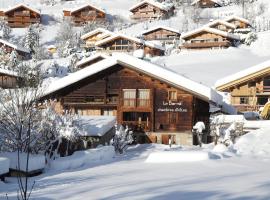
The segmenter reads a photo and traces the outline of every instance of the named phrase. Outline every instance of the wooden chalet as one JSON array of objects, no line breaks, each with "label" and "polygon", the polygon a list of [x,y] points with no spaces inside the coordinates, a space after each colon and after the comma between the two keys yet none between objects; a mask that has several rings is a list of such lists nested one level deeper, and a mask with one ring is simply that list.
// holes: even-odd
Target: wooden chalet
[{"label": "wooden chalet", "polygon": [[97,53],[87,58],[83,59],[76,63],[76,68],[81,69],[87,67],[96,63],[107,58],[108,58],[108,56],[104,54]]},{"label": "wooden chalet", "polygon": [[113,35],[114,33],[105,29],[101,28],[98,28],[94,30],[81,36],[81,40],[84,42],[83,47],[88,50],[95,50],[95,46],[96,42],[97,42]]},{"label": "wooden chalet", "polygon": [[227,22],[235,25],[237,28],[242,29],[248,28],[252,27],[249,21],[248,20],[241,17],[235,16],[231,16],[226,19],[224,20]]},{"label": "wooden chalet", "polygon": [[18,83],[18,77],[17,73],[13,71],[0,68],[0,88],[8,89],[9,88],[13,88],[17,87]]},{"label": "wooden chalet", "polygon": [[[82,115],[112,115],[116,116],[118,124],[122,124],[129,125],[136,133],[139,142],[145,142],[149,141],[167,144],[170,135],[176,144],[193,144],[193,136],[191,132],[193,125],[198,121],[203,121],[208,125],[209,115],[209,105],[217,101],[211,98],[220,96],[212,89],[202,85],[164,68],[148,62],[123,53],[117,53],[112,56],[90,66],[82,69],[51,84],[44,93],[43,99],[57,99],[55,106],[56,110],[61,113],[65,110],[69,110]],[[143,134],[139,133],[146,133],[147,137]]]},{"label": "wooden chalet", "polygon": [[144,0],[142,1],[130,8],[130,12],[132,13],[131,18],[135,20],[142,21],[156,19],[163,19],[168,18],[174,14],[175,6],[174,8],[173,4],[167,3],[160,3],[154,0]]},{"label": "wooden chalet", "polygon": [[95,6],[88,4],[86,5],[84,5],[77,8],[71,9],[65,9],[63,10],[64,18],[69,19],[76,25],[78,26],[91,22],[98,22],[105,21],[106,19],[106,15],[105,11]]},{"label": "wooden chalet", "polygon": [[17,57],[22,60],[30,59],[31,55],[28,49],[25,48],[18,45],[13,44],[5,40],[1,39],[0,40],[0,48],[4,48],[4,49],[8,55],[9,54],[13,51],[16,51]]},{"label": "wooden chalet", "polygon": [[205,25],[207,27],[217,29],[221,31],[229,32],[231,33],[237,28],[236,25],[233,24],[225,21],[223,20],[215,20]]},{"label": "wooden chalet", "polygon": [[137,50],[142,49],[144,53],[145,56],[160,56],[164,55],[165,49],[161,46],[149,41],[146,41],[133,37],[122,34],[114,34],[112,36],[97,42],[96,43],[96,49],[99,51],[110,54],[114,52],[123,52],[132,54]]},{"label": "wooden chalet", "polygon": [[231,104],[236,107],[240,111],[258,111],[260,107],[263,107],[267,102],[270,97],[270,60],[250,68],[244,70],[232,75],[219,80],[216,82],[215,86],[217,90],[230,93],[231,99]]},{"label": "wooden chalet", "polygon": [[182,34],[181,39],[183,40],[181,45],[180,46],[181,49],[191,49],[195,50],[208,49],[212,49],[227,48],[233,46],[237,45],[236,44],[240,39],[240,37],[230,33],[216,29],[207,27],[204,27]]},{"label": "wooden chalet", "polygon": [[191,4],[191,5],[196,6],[200,8],[211,8],[222,7],[222,2],[221,4],[220,0],[194,0]]},{"label": "wooden chalet", "polygon": [[142,35],[144,39],[144,40],[148,40],[152,41],[153,40],[157,40],[167,44],[171,44],[176,41],[179,41],[181,33],[177,30],[172,28],[162,26],[158,26],[150,29],[143,32]]},{"label": "wooden chalet", "polygon": [[41,15],[40,11],[29,6],[24,4],[19,4],[5,10],[0,11],[0,15],[8,24],[11,28],[23,28],[27,27],[32,24],[40,23],[41,21]]}]

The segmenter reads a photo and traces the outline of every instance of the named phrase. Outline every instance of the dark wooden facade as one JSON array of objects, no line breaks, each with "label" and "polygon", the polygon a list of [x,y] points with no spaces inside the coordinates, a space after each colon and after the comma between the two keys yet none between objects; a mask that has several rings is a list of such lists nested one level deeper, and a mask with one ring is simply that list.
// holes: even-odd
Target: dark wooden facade
[{"label": "dark wooden facade", "polygon": [[8,25],[12,28],[23,28],[27,27],[32,24],[40,23],[41,21],[41,17],[40,13],[32,9],[27,6],[21,5],[17,5],[19,6],[16,6],[12,9],[2,12],[1,13],[1,14],[5,21],[7,21]]},{"label": "dark wooden facade", "polygon": [[116,115],[118,123],[128,125],[136,130],[141,130],[146,131],[158,138],[156,141],[161,142],[163,135],[174,135],[176,143],[181,144],[187,144],[191,145],[193,142],[191,130],[196,121],[204,121],[207,125],[209,117],[209,103],[198,98],[189,92],[172,86],[148,75],[139,72],[127,67],[118,64],[69,86],[55,93],[50,95],[50,98],[57,98],[59,102],[57,108],[60,112],[64,109],[73,111],[82,115]]},{"label": "dark wooden facade", "polygon": [[181,38],[180,37],[181,34],[177,32],[162,28],[156,28],[158,29],[154,29],[148,32],[142,33],[144,40],[157,40],[163,42],[167,44],[170,43],[174,43],[172,42],[177,41]]},{"label": "dark wooden facade", "polygon": [[9,88],[13,88],[17,87],[18,77],[16,76],[11,75],[4,73],[3,74],[0,70],[0,88],[8,89]]},{"label": "dark wooden facade", "polygon": [[85,24],[89,22],[103,22],[106,20],[106,16],[105,12],[90,5],[86,5],[86,6],[76,9],[72,11],[68,10],[63,10],[64,18],[71,19],[72,22],[77,26],[79,26]]},{"label": "dark wooden facade", "polygon": [[210,8],[221,7],[221,4],[216,2],[217,1],[207,0],[198,0],[198,1],[193,3],[192,5],[199,6],[197,7],[204,8]]}]

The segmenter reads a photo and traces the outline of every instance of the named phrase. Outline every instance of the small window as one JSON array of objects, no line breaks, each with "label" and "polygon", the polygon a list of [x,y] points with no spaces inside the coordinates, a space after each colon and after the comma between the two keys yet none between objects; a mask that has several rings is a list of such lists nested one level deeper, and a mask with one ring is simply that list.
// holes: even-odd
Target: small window
[{"label": "small window", "polygon": [[150,90],[148,89],[139,89],[138,92],[138,106],[143,106],[141,107],[149,106],[150,104]]},{"label": "small window", "polygon": [[248,97],[240,97],[240,104],[248,104]]},{"label": "small window", "polygon": [[177,99],[177,91],[169,91],[168,94],[168,100],[171,101],[176,101]]},{"label": "small window", "polygon": [[135,101],[136,103],[136,89],[123,89],[123,92],[124,106],[134,107],[136,105]]}]

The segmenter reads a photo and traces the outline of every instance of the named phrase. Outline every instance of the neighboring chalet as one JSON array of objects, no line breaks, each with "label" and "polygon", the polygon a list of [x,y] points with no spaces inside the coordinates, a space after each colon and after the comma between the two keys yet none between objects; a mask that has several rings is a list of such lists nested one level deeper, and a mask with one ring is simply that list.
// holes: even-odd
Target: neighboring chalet
[{"label": "neighboring chalet", "polygon": [[237,28],[236,25],[233,24],[225,21],[223,20],[215,20],[205,25],[207,27],[217,29],[221,31],[229,32],[231,33]]},{"label": "neighboring chalet", "polygon": [[24,4],[19,4],[10,8],[0,11],[0,17],[2,17],[8,24],[11,28],[23,28],[27,27],[32,24],[40,23],[41,21],[41,15],[40,11],[29,6]]},{"label": "neighboring chalet", "polygon": [[175,41],[179,41],[181,33],[177,30],[169,27],[159,26],[147,30],[143,32],[142,31],[142,35],[144,39],[144,40],[148,40],[152,41],[153,40],[157,40],[167,44],[171,44],[175,42]]},{"label": "neighboring chalet", "polygon": [[[196,142],[191,131],[194,124],[199,121],[203,121],[207,125],[209,121],[209,110],[210,104],[217,106],[222,98],[215,90],[186,78],[170,70],[123,53],[117,53],[112,56],[54,82],[44,92],[43,99],[58,99],[54,104],[56,111],[63,113],[63,111],[68,110],[81,115],[112,115],[116,116],[118,124],[123,124],[127,125],[135,131],[136,136],[138,142],[157,142],[167,144],[170,136],[175,144],[185,144],[189,145],[196,144]],[[149,137],[143,134],[145,131]]]},{"label": "neighboring chalet", "polygon": [[132,12],[131,18],[135,20],[142,21],[154,19],[164,19],[168,18],[173,15],[174,15],[174,12],[175,8],[173,4],[169,3],[160,3],[153,0],[144,0],[142,1],[130,8],[130,12]]},{"label": "neighboring chalet", "polygon": [[23,60],[31,58],[31,55],[28,49],[25,48],[18,45],[13,44],[7,41],[6,40],[0,39],[0,48],[5,48],[3,49],[7,52],[6,53],[10,54],[12,51],[16,51],[16,54],[19,59]]},{"label": "neighboring chalet", "polygon": [[106,15],[105,11],[95,6],[87,4],[88,5],[84,5],[77,8],[71,9],[63,9],[64,17],[64,18],[69,19],[77,26],[80,26],[87,23],[92,22],[102,22],[106,20]]},{"label": "neighboring chalet", "polygon": [[0,88],[5,88],[3,89],[11,88],[15,88],[17,85],[18,78],[18,74],[17,73],[13,71],[0,68]]},{"label": "neighboring chalet", "polygon": [[235,28],[243,29],[252,27],[249,21],[246,19],[236,16],[231,16],[227,18],[226,17],[225,21],[235,25],[237,27]]},{"label": "neighboring chalet", "polygon": [[270,97],[270,60],[260,64],[231,75],[222,79],[218,80],[215,85],[216,89],[220,91],[230,93],[231,99],[231,104],[236,107],[240,111],[244,111],[253,110],[251,111],[259,110],[259,108],[264,106],[267,102]]},{"label": "neighboring chalet", "polygon": [[108,56],[104,54],[97,53],[87,58],[85,58],[76,63],[76,67],[77,69],[81,69],[87,67],[96,63],[109,57],[110,56]]},{"label": "neighboring chalet", "polygon": [[164,55],[165,49],[161,46],[149,41],[145,41],[134,37],[128,36],[124,34],[116,33],[118,34],[113,34],[112,36],[97,42],[96,43],[96,49],[105,53],[121,52],[130,53],[130,54],[134,53],[134,51],[141,49],[143,50],[144,56],[160,56]]},{"label": "neighboring chalet", "polygon": [[85,41],[84,42],[83,47],[86,49],[90,50],[94,50],[96,42],[97,42],[113,35],[114,33],[110,31],[103,28],[98,28],[81,36],[81,40]]},{"label": "neighboring chalet", "polygon": [[221,7],[222,5],[221,1],[219,0],[194,0],[191,4],[191,5],[196,6],[198,6],[200,8],[212,8]]},{"label": "neighboring chalet", "polygon": [[193,50],[208,49],[227,48],[235,45],[240,39],[240,37],[230,33],[216,29],[207,27],[203,27],[198,29],[182,34],[181,38],[183,41],[181,45],[180,46],[181,49],[195,49]]}]

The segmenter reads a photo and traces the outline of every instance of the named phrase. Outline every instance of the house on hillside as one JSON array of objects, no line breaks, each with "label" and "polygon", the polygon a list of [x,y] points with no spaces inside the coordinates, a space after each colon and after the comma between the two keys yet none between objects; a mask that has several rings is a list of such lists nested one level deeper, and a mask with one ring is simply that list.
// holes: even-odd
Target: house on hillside
[{"label": "house on hillside", "polygon": [[208,49],[229,48],[227,47],[235,46],[238,41],[240,41],[240,37],[230,33],[216,29],[207,27],[203,27],[198,29],[182,34],[181,39],[183,40],[181,45],[180,46],[181,49],[194,49],[192,50]]},{"label": "house on hillside", "polygon": [[167,144],[169,136],[177,144],[182,144],[191,145],[197,143],[191,131],[194,124],[198,121],[202,121],[206,124],[208,124],[210,114],[209,108],[211,104],[218,107],[222,101],[222,97],[214,90],[210,88],[186,78],[172,71],[149,62],[123,53],[117,53],[112,56],[58,80],[52,83],[44,92],[43,99],[57,99],[55,106],[56,110],[61,113],[66,110],[83,115],[111,115],[116,116],[118,124],[122,124],[127,125],[134,130],[138,142],[155,142]]},{"label": "house on hillside", "polygon": [[114,33],[108,30],[102,28],[98,28],[81,36],[81,40],[84,42],[83,47],[88,50],[94,50],[96,42],[97,42],[113,35]]},{"label": "house on hillside", "polygon": [[87,58],[85,58],[77,62],[75,66],[78,69],[82,69],[89,66],[94,64],[109,57],[110,56],[108,56],[104,54],[97,53]]},{"label": "house on hillside", "polygon": [[27,27],[32,24],[40,23],[41,21],[41,15],[40,11],[29,6],[25,4],[19,4],[10,8],[3,10],[0,11],[0,17],[2,17],[8,24],[11,28],[23,28]]},{"label": "house on hillside", "polygon": [[5,40],[1,39],[0,40],[0,47],[7,55],[12,53],[14,50],[16,53],[17,58],[23,60],[30,59],[31,57],[30,51],[27,49],[18,45],[13,44]]},{"label": "house on hillside", "polygon": [[222,5],[221,0],[194,0],[191,4],[191,5],[196,6],[200,8],[211,8],[222,7]]},{"label": "house on hillside", "polygon": [[223,20],[215,20],[205,25],[205,27],[207,27],[217,29],[221,31],[229,32],[231,33],[237,28],[236,25],[233,24],[225,21]]},{"label": "house on hillside", "polygon": [[18,86],[18,77],[19,77],[17,73],[13,71],[5,69],[0,68],[0,88],[8,89],[9,88],[14,88]]},{"label": "house on hillside", "polygon": [[168,18],[173,15],[174,15],[174,12],[175,8],[173,4],[169,3],[160,3],[154,0],[143,0],[135,5],[131,8],[130,9],[131,14],[132,12],[131,18],[135,20],[142,21],[154,19],[164,19]]},{"label": "house on hillside", "polygon": [[107,38],[100,41],[96,42],[96,49],[99,51],[107,53],[119,52],[123,52],[132,54],[137,50],[142,49],[144,54],[144,56],[160,56],[164,55],[165,49],[161,46],[149,41],[146,41],[133,37],[118,33],[119,34],[114,34],[111,36]]},{"label": "house on hillside", "polygon": [[231,97],[231,104],[236,107],[240,111],[252,111],[259,110],[259,108],[264,106],[267,102],[270,97],[270,60],[260,64],[246,69],[237,73],[231,75],[222,79],[218,80],[215,85],[216,89],[220,91],[229,93]]},{"label": "house on hillside", "polygon": [[147,30],[143,32],[142,31],[142,35],[144,39],[144,40],[148,40],[152,41],[153,40],[157,40],[167,44],[171,44],[175,42],[180,40],[180,36],[181,34],[178,30],[168,27],[162,26],[158,26]]},{"label": "house on hillside", "polygon": [[241,17],[235,16],[231,16],[225,19],[225,21],[229,23],[233,24],[237,27],[235,28],[243,29],[252,27],[250,22],[246,19]]},{"label": "house on hillside", "polygon": [[69,19],[77,26],[80,26],[87,23],[92,22],[104,22],[106,19],[106,14],[104,10],[92,5],[88,4],[76,8],[70,9],[63,9],[64,17],[64,18]]}]

